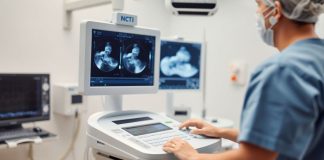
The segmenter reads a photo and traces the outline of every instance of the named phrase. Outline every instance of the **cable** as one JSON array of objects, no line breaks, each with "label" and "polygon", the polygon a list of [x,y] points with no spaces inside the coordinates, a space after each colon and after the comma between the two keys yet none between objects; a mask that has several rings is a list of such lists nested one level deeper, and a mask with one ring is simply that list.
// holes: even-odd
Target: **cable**
[{"label": "cable", "polygon": [[[33,147],[33,143],[29,143],[28,157],[29,160],[34,160],[34,155],[33,154],[34,150]],[[34,122],[32,124],[34,129],[36,127],[36,123]]]},{"label": "cable", "polygon": [[34,160],[33,151],[33,144],[31,144],[33,143],[29,144],[29,151],[28,155],[30,160]]},{"label": "cable", "polygon": [[80,131],[81,118],[80,117],[82,116],[79,116],[79,112],[77,110],[75,113],[76,125],[76,127],[74,132],[73,135],[72,140],[67,150],[60,159],[61,160],[65,160],[73,149],[74,149],[74,146],[77,139],[78,135]]},{"label": "cable", "polygon": [[89,149],[88,144],[84,152],[84,160],[89,160]]}]

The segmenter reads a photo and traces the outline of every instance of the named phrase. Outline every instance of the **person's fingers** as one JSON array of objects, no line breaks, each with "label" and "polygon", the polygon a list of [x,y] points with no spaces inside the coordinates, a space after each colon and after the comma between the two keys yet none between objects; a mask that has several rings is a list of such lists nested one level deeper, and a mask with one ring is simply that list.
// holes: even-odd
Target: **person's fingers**
[{"label": "person's fingers", "polygon": [[168,142],[164,144],[163,147],[174,147],[176,144],[172,142]]},{"label": "person's fingers", "polygon": [[186,141],[178,137],[175,138],[171,140],[173,141],[170,143],[174,144],[173,147],[177,147],[181,146],[186,143],[188,143]]},{"label": "person's fingers", "polygon": [[169,147],[173,147],[176,146],[177,142],[178,144],[179,138],[177,137],[174,138],[165,143],[163,146]]},{"label": "person's fingers", "polygon": [[191,127],[202,128],[202,122],[198,120],[194,119],[189,119],[191,120],[188,120],[182,123],[179,127],[181,129]]},{"label": "person's fingers", "polygon": [[175,138],[174,138],[169,141],[163,145],[163,149],[165,152],[172,153],[176,151],[178,147],[177,147],[181,140],[181,139],[177,137]]},{"label": "person's fingers", "polygon": [[168,153],[173,153],[174,151],[175,150],[171,147],[163,147],[163,150]]},{"label": "person's fingers", "polygon": [[176,138],[172,138],[169,142],[169,143],[174,144],[176,144],[177,143],[178,137],[174,137]]},{"label": "person's fingers", "polygon": [[191,125],[191,121],[189,120],[186,121],[181,124],[180,123],[179,129],[181,129],[189,127]]},{"label": "person's fingers", "polygon": [[201,134],[206,134],[206,130],[204,129],[195,129],[190,132],[193,134],[198,134],[196,135]]}]

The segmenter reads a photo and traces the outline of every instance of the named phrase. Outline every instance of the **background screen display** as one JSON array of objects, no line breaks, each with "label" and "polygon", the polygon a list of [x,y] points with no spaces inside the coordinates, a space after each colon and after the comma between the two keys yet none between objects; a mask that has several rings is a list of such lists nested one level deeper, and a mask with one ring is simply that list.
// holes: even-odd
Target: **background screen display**
[{"label": "background screen display", "polygon": [[201,44],[197,43],[171,42],[173,41],[161,41],[161,48],[160,71],[160,89],[199,89],[200,85],[201,48]]},{"label": "background screen display", "polygon": [[42,116],[46,116],[50,113],[47,108],[44,112],[43,104],[44,102],[42,98],[43,94],[42,86],[43,82],[42,76],[24,75],[0,75],[0,120],[9,120],[14,119],[36,117]]}]

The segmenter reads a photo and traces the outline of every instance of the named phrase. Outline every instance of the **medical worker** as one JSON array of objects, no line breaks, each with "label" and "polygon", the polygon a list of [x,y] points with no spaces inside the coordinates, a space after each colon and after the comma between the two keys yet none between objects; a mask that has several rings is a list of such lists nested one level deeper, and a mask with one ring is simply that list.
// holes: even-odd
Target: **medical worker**
[{"label": "medical worker", "polygon": [[240,131],[232,129],[224,129],[216,128],[205,122],[198,120],[189,120],[183,123],[179,128],[184,128],[192,126],[198,128],[192,131],[195,134],[200,134],[215,137],[223,137],[239,143],[239,148],[222,153],[214,154],[203,154],[199,153],[184,140],[177,138],[171,140],[162,147],[167,152],[172,153],[181,160],[324,160],[324,41],[315,32],[315,25],[319,18],[320,14],[324,12],[324,0],[256,0],[258,7],[258,29],[264,42],[269,45],[277,48],[281,54],[274,55],[254,71],[251,78],[246,95],[241,118],[241,124]]}]

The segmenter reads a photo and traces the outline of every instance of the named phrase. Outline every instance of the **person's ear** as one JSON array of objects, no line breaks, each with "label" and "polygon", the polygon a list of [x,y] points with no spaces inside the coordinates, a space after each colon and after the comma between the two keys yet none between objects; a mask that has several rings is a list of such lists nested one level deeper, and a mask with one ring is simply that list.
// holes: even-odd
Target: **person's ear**
[{"label": "person's ear", "polygon": [[275,11],[273,16],[278,22],[282,16],[282,6],[280,1],[276,0],[275,0],[274,4],[275,4],[276,11]]}]

